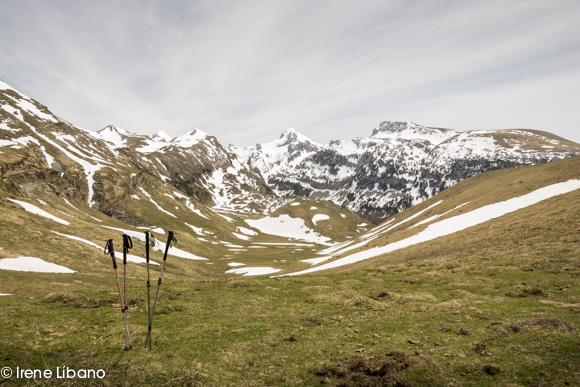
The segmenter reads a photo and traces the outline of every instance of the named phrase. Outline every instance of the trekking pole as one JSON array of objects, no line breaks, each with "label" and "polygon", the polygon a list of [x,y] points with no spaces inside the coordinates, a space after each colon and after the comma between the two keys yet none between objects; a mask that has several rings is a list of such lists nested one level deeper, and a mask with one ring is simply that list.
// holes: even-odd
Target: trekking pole
[{"label": "trekking pole", "polygon": [[133,248],[131,237],[127,234],[123,234],[123,254],[124,276],[124,313],[125,317],[126,333],[129,345],[129,349],[132,349],[132,343],[131,345],[130,335],[127,323],[127,319],[126,316],[128,312],[127,284],[127,270],[126,272],[128,250]]},{"label": "trekking pole", "polygon": [[[147,320],[149,324],[151,317],[150,290],[151,286],[150,281],[149,258],[149,246],[155,246],[156,241],[154,235],[149,231],[145,231],[146,247],[146,255],[147,277],[147,296],[148,306],[147,310],[148,316]],[[147,341],[149,341],[149,350],[151,350],[151,341],[147,340],[144,349],[148,348],[147,347]],[[148,338],[149,340],[149,332],[148,334]]]},{"label": "trekking pole", "polygon": [[151,339],[152,324],[154,316],[154,311],[155,309],[160,287],[162,283],[162,277],[167,256],[170,247],[172,243],[176,244],[177,240],[174,235],[173,231],[168,231],[168,238],[163,259],[163,263],[162,263],[160,275],[158,281],[158,286],[157,288],[153,306],[150,316],[147,337],[145,344],[145,348],[149,342],[149,349],[151,348],[152,338]]},{"label": "trekking pole", "polygon": [[104,255],[111,255],[116,277],[122,309],[120,310],[123,312],[125,323],[125,350],[129,349],[127,348],[128,341],[127,341],[129,334],[127,320],[125,310],[123,297],[120,286],[120,283],[117,270],[117,264],[114,251],[113,244],[113,239],[109,239],[104,249]]}]

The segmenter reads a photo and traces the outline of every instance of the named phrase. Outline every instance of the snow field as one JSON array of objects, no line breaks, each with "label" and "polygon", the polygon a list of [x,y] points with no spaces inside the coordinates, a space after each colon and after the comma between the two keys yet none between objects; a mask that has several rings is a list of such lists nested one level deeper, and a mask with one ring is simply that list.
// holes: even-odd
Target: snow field
[{"label": "snow field", "polygon": [[244,220],[247,224],[263,233],[301,240],[324,245],[331,245],[331,239],[313,231],[313,230],[307,227],[302,219],[298,218],[293,218],[286,214],[284,214],[278,217],[266,217],[255,220],[250,219]]}]

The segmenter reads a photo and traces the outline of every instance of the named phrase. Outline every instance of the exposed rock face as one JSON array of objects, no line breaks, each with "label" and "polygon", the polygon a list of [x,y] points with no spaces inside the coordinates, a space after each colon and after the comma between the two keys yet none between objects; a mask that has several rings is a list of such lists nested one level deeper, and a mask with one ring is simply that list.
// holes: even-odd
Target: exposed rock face
[{"label": "exposed rock face", "polygon": [[464,179],[489,170],[541,163],[580,154],[580,145],[544,132],[529,130],[472,131],[462,132],[449,129],[430,128],[408,122],[397,122],[385,121],[373,130],[370,137],[360,137],[348,140],[336,140],[327,145],[316,144],[294,131],[284,133],[280,139],[244,149],[233,148],[239,155],[249,160],[253,166],[259,169],[267,182],[272,185],[277,193],[307,196],[322,200],[328,200],[345,207],[371,221],[377,223],[396,213],[425,200],[444,189]]}]

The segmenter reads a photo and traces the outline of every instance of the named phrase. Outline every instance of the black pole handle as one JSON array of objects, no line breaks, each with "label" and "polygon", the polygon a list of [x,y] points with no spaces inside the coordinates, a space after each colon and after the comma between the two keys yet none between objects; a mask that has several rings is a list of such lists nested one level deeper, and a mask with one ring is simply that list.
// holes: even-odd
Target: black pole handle
[{"label": "black pole handle", "polygon": [[163,260],[166,261],[167,256],[171,243],[177,244],[177,239],[176,239],[173,231],[168,231],[168,237],[165,252]]},{"label": "black pole handle", "polygon": [[146,262],[149,263],[149,255],[150,237],[150,232],[148,231],[145,232],[146,257]]},{"label": "black pole handle", "polygon": [[152,246],[152,247],[155,246],[156,240],[154,236],[151,232],[152,231],[147,231],[145,232],[146,242],[146,262],[149,263],[149,247]]},{"label": "black pole handle", "polygon": [[130,236],[126,234],[123,234],[123,264],[126,265],[127,263],[127,251],[133,247],[132,241]]},{"label": "black pole handle", "polygon": [[106,244],[104,250],[104,254],[107,255],[111,255],[114,268],[115,269],[117,269],[117,264],[116,260],[115,255],[113,244],[113,239],[109,239]]},{"label": "black pole handle", "polygon": [[133,248],[133,245],[132,240],[130,236],[126,234],[123,234],[123,248],[128,250]]}]

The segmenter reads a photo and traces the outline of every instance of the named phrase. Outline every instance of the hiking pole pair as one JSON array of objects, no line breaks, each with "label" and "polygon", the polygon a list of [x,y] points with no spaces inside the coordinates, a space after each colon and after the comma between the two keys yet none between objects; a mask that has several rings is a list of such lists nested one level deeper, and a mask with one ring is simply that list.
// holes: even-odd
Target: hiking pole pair
[{"label": "hiking pole pair", "polygon": [[130,336],[127,319],[127,312],[128,308],[126,303],[127,297],[126,265],[127,263],[127,251],[132,248],[132,242],[130,236],[123,234],[123,253],[124,275],[124,290],[125,298],[123,298],[123,294],[121,291],[120,283],[117,270],[117,264],[113,244],[113,239],[109,239],[104,249],[104,254],[109,255],[110,253],[112,259],[113,265],[115,272],[121,304],[121,310],[123,314],[125,325],[125,350],[133,349],[132,348]]},{"label": "hiking pole pair", "polygon": [[[147,336],[144,348],[147,348],[147,345],[149,345],[148,349],[151,351],[152,339],[151,335],[152,331],[152,324],[154,316],[154,313],[158,297],[160,287],[162,283],[162,277],[167,256],[170,247],[172,243],[177,245],[177,240],[174,235],[173,231],[168,231],[168,237],[160,273],[155,297],[153,307],[149,314],[149,322]],[[148,289],[150,288],[149,277],[149,270],[148,273]],[[146,252],[148,252],[148,247],[146,243]],[[146,232],[146,241],[148,240],[147,236],[148,234]],[[147,255],[147,264],[148,262],[148,253]]]}]

